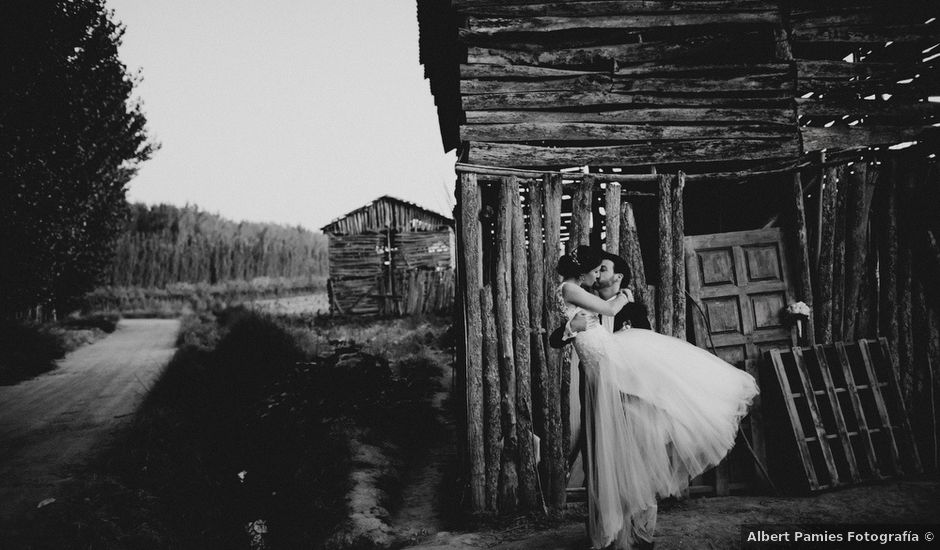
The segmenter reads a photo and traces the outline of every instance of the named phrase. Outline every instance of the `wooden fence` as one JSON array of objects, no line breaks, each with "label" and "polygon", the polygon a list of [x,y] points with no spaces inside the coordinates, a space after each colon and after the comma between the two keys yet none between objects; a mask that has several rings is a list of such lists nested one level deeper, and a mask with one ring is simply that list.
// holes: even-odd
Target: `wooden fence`
[{"label": "wooden fence", "polygon": [[[624,257],[635,276],[630,286],[637,298],[654,312],[660,332],[685,338],[685,309],[684,286],[672,282],[685,280],[682,250],[682,189],[685,175],[564,174],[458,165],[459,179],[458,260],[462,303],[464,378],[466,400],[465,441],[468,457],[471,509],[506,514],[522,509],[560,508],[565,504],[570,433],[569,410],[570,371],[564,354],[547,346],[547,332],[562,323],[561,304],[556,295],[558,280],[554,269],[562,249],[605,239],[607,249]],[[659,271],[655,298],[648,290],[631,201],[631,196],[657,197],[661,243],[658,253]]]}]

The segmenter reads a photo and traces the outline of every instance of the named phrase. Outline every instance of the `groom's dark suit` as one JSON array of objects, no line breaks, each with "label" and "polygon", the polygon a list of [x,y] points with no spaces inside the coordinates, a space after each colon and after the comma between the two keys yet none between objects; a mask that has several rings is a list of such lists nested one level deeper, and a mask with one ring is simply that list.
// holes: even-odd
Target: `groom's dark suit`
[{"label": "groom's dark suit", "polygon": [[[633,302],[627,304],[618,312],[614,318],[614,332],[618,331],[627,325],[636,328],[651,329],[646,308],[643,305]],[[549,342],[552,348],[559,349],[565,346],[569,341],[564,340],[565,326],[561,326],[552,333],[549,338]]]}]

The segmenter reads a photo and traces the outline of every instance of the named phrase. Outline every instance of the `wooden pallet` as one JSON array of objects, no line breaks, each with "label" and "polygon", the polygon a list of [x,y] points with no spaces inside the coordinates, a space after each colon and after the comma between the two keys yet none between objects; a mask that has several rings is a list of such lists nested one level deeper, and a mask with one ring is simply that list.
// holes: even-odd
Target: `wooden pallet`
[{"label": "wooden pallet", "polygon": [[[795,441],[800,464],[799,470],[811,492],[835,487],[907,474],[917,474],[923,471],[898,383],[895,367],[892,363],[886,339],[876,340],[861,340],[856,343],[839,343],[806,347],[793,347],[790,351],[772,350],[768,352],[779,391]],[[765,415],[774,414],[766,409]]]}]

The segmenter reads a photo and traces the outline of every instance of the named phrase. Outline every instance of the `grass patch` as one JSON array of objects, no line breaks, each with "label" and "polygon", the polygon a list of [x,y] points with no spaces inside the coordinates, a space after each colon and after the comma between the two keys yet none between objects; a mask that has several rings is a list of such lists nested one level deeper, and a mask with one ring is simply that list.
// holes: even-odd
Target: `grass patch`
[{"label": "grass patch", "polygon": [[326,291],[326,276],[306,276],[291,278],[258,277],[249,281],[235,280],[215,284],[203,283],[175,283],[162,287],[131,287],[113,286],[99,287],[82,298],[82,310],[88,312],[116,312],[127,318],[173,318],[192,313],[216,312],[255,300],[302,295]]}]

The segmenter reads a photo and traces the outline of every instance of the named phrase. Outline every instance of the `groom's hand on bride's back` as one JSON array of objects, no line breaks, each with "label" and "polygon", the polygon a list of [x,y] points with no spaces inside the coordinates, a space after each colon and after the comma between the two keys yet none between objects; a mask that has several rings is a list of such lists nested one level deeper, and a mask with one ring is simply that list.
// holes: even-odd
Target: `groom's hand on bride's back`
[{"label": "groom's hand on bride's back", "polygon": [[549,343],[552,348],[556,349],[560,349],[572,341],[570,335],[566,340],[566,331],[570,329],[570,334],[575,335],[588,329],[588,324],[589,314],[583,311],[579,311],[566,325],[562,325],[552,332],[549,338]]}]

